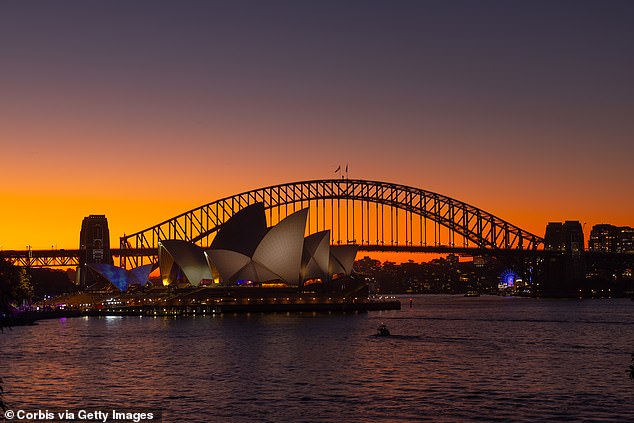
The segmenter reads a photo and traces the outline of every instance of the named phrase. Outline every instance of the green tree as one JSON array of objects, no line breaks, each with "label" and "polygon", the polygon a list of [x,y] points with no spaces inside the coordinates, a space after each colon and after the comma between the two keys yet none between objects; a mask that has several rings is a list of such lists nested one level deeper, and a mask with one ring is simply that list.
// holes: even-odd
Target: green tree
[{"label": "green tree", "polygon": [[34,294],[34,290],[31,281],[31,277],[27,274],[25,269],[13,265],[5,260],[0,259],[0,313],[9,316],[11,304],[16,305],[26,301],[30,301]]},{"label": "green tree", "polygon": [[31,277],[24,268],[19,268],[19,274],[18,281],[15,287],[14,292],[14,300],[20,303],[26,301],[30,304],[32,299],[34,295],[34,288],[32,284]]}]

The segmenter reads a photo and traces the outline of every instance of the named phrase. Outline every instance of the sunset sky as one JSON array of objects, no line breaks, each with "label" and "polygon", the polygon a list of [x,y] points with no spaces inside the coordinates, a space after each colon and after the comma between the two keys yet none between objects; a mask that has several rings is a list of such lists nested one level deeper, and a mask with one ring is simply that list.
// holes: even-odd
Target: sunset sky
[{"label": "sunset sky", "polygon": [[634,226],[634,2],[628,1],[133,1],[0,1],[0,249],[78,248],[81,219],[91,213],[108,216],[113,246],[122,234],[136,232],[192,208],[232,194],[277,183],[334,177],[338,164],[349,164],[349,177],[394,182],[442,193],[486,210],[543,237],[546,222],[572,219],[587,222],[586,231],[597,222]]}]

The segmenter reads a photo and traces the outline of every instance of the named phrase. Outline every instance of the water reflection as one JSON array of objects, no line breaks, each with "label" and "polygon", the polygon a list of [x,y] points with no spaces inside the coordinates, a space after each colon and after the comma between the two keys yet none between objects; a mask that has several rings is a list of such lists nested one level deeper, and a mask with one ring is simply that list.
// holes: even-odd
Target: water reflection
[{"label": "water reflection", "polygon": [[[359,314],[260,314],[186,318],[147,318],[131,317],[49,320],[32,327],[19,327],[0,336],[7,402],[13,407],[24,405],[53,408],[100,406],[163,408],[169,421],[274,421],[283,420],[324,421],[363,420],[379,421],[432,419],[449,420],[475,419],[488,415],[500,420],[536,419],[551,420],[633,420],[631,384],[624,384],[622,356],[629,356],[634,332],[630,303],[617,300],[585,302],[477,297],[416,297],[413,308],[400,311]],[[385,322],[394,336],[372,337],[379,322]]]}]

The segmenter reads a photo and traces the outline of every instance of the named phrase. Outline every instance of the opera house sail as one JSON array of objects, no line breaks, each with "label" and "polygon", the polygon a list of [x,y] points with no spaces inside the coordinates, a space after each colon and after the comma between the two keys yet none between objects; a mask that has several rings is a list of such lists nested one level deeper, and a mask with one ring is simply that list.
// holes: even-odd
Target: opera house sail
[{"label": "opera house sail", "polygon": [[[274,226],[267,227],[264,203],[255,203],[240,210],[221,225],[209,248],[205,249],[189,241],[172,239],[159,241],[158,263],[162,285],[177,288],[208,286],[214,287],[259,286],[301,288],[306,285],[325,284],[351,274],[358,245],[330,246],[330,230],[322,231],[305,236],[309,208],[302,209],[289,215]],[[129,270],[103,263],[89,263],[89,269],[98,280],[89,290],[110,291],[114,290],[125,291],[133,285],[145,286],[155,265],[148,265]]]},{"label": "opera house sail", "polygon": [[307,281],[327,282],[339,276],[350,275],[358,246],[353,245],[330,247],[330,231],[322,231],[304,237],[308,212],[307,208],[291,214],[272,227],[267,227],[264,203],[255,203],[239,211],[222,225],[208,249],[204,250],[195,244],[180,240],[164,240],[159,243],[159,266],[163,284],[177,287],[188,286],[212,285],[229,287],[234,286],[259,286],[270,282],[277,286],[300,287]]},{"label": "opera house sail", "polygon": [[148,281],[149,275],[153,267],[152,263],[128,270],[106,263],[87,263],[88,270],[93,273],[97,280],[94,284],[88,287],[87,290],[111,291],[114,290],[125,291],[133,285],[141,287],[145,286]]},{"label": "opera house sail", "polygon": [[174,284],[181,286],[191,285],[198,286],[203,282],[212,280],[212,276],[209,267],[205,258],[203,249],[195,244],[181,240],[164,240],[159,243],[159,264],[163,285]]}]

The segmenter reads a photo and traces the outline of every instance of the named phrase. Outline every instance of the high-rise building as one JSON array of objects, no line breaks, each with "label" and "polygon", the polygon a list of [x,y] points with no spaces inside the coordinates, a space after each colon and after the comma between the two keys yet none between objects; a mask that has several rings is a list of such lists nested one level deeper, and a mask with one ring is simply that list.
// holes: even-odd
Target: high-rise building
[{"label": "high-rise building", "polygon": [[542,271],[543,283],[539,289],[543,295],[569,295],[576,291],[576,286],[585,278],[584,239],[583,227],[579,221],[569,221],[562,222],[552,222],[547,225],[545,237],[545,249],[561,253],[549,255],[544,261]]},{"label": "high-rise building", "polygon": [[560,222],[551,222],[547,225],[544,240],[545,238],[545,249],[548,250],[564,251],[568,252],[579,253],[584,251],[584,239],[583,228],[579,221],[565,221],[564,223]]},{"label": "high-rise building", "polygon": [[563,251],[564,249],[563,230],[563,226],[561,222],[549,222],[547,225],[544,238],[545,242],[545,250],[552,250]]},{"label": "high-rise building", "polygon": [[634,228],[628,227],[627,226],[619,227],[609,224],[599,224],[592,227],[588,247],[592,251],[615,253],[634,252]]},{"label": "high-rise building", "polygon": [[608,224],[597,224],[592,227],[588,244],[588,248],[590,251],[607,252],[614,252],[616,249],[616,241],[617,229],[615,226]]},{"label": "high-rise building", "polygon": [[585,248],[583,228],[579,221],[565,221],[562,226],[563,232],[563,238],[566,252],[578,253],[583,252]]},{"label": "high-rise building", "polygon": [[619,228],[619,234],[617,242],[617,252],[634,252],[634,228],[625,226]]}]

